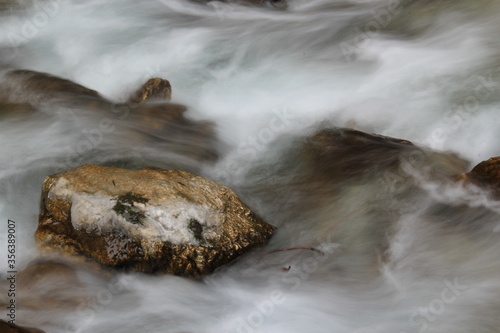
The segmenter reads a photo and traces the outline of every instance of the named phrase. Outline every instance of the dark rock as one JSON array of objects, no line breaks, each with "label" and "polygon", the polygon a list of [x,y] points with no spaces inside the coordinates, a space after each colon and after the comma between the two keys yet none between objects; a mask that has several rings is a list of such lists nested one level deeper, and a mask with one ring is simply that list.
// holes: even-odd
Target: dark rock
[{"label": "dark rock", "polygon": [[469,174],[473,178],[479,182],[490,185],[495,187],[500,188],[500,157],[494,157],[482,162],[473,168]]},{"label": "dark rock", "polygon": [[[97,91],[93,90],[69,80],[45,73],[28,70],[15,70],[7,73],[0,85],[0,103],[7,104],[26,104],[36,107],[49,105],[54,106],[78,107],[95,110],[104,109],[110,110],[116,104],[100,95]],[[166,101],[170,100],[171,96],[171,87],[169,81],[159,78],[150,79],[130,97],[129,102],[121,105],[136,104],[156,99]]]},{"label": "dark rock", "polygon": [[44,333],[44,331],[35,328],[23,327],[11,324],[8,323],[3,320],[0,319],[0,332],[5,333]]},{"label": "dark rock", "polygon": [[357,130],[345,128],[329,128],[320,130],[306,139],[302,146],[302,156],[308,167],[315,173],[325,175],[338,181],[351,179],[370,178],[384,173],[397,174],[401,177],[412,169],[421,171],[429,177],[436,179],[451,178],[468,169],[468,162],[455,154],[451,153],[431,151],[417,146],[406,140],[362,132]]},{"label": "dark rock", "polygon": [[15,117],[20,118],[33,115],[36,111],[36,109],[30,105],[26,104],[6,104],[0,103],[0,119],[10,118],[8,119],[17,118]]},{"label": "dark rock", "polygon": [[96,91],[88,88],[66,79],[61,78],[45,73],[27,70],[16,70],[6,73],[3,81],[0,85],[0,102],[7,104],[27,104],[36,107],[53,103],[69,106],[91,105],[100,106],[109,103]]},{"label": "dark rock", "polygon": [[387,137],[379,135],[374,135],[351,129],[343,128],[330,128],[320,130],[305,140],[303,151],[311,167],[318,171],[334,175],[339,178],[346,179],[364,174],[381,170],[385,170],[389,167],[396,168],[400,160],[400,153],[407,152],[417,148],[409,141]]},{"label": "dark rock", "polygon": [[158,272],[170,273],[183,276],[200,277],[229,262],[254,247],[265,244],[272,235],[274,227],[264,222],[242,203],[234,192],[218,183],[184,171],[153,168],[130,170],[94,165],[85,165],[47,177],[43,184],[40,219],[36,235],[39,244],[74,254],[82,254],[106,266],[151,273]]},{"label": "dark rock", "polygon": [[207,3],[213,1],[218,1],[230,3],[240,4],[244,5],[261,6],[268,6],[279,9],[283,9],[287,8],[288,4],[288,0],[194,0],[192,1],[203,3]]},{"label": "dark rock", "polygon": [[234,1],[240,3],[254,5],[268,5],[273,7],[282,9],[287,7],[288,3],[287,4],[287,0],[240,0],[238,1]]},{"label": "dark rock", "polygon": [[484,187],[492,191],[496,196],[500,196],[500,157],[493,157],[485,161],[481,162],[476,166],[468,173],[460,175],[458,178],[482,187]]}]

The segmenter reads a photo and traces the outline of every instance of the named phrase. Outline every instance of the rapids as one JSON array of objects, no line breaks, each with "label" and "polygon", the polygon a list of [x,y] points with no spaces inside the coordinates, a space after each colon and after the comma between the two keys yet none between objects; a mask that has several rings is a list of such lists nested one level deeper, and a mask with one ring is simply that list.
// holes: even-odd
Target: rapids
[{"label": "rapids", "polygon": [[[133,91],[150,77],[164,77],[173,85],[173,102],[188,106],[187,116],[193,120],[214,122],[218,139],[219,160],[202,162],[159,142],[151,144],[139,138],[144,130],[129,120],[115,119],[117,131],[105,135],[99,144],[84,145],[102,117],[72,110],[40,100],[40,113],[0,117],[0,270],[3,281],[7,273],[7,220],[16,220],[18,270],[40,256],[33,238],[37,225],[41,184],[46,175],[85,163],[138,167],[151,165],[193,171],[233,188],[253,210],[279,229],[270,243],[198,282],[174,276],[149,276],[133,273],[101,274],[75,266],[76,277],[42,279],[20,298],[16,323],[55,332],[89,332],[258,333],[395,333],[500,332],[500,205],[481,191],[429,178],[424,166],[410,163],[404,170],[377,178],[368,173],[359,181],[324,180],[305,166],[297,149],[301,139],[326,126],[348,127],[407,140],[421,147],[461,157],[469,167],[500,153],[500,40],[500,2],[484,0],[351,0],[289,0],[286,10],[263,6],[243,6],[228,2],[203,3],[185,0],[133,1],[23,0],[12,6],[0,1],[0,76],[14,69],[30,69],[66,78],[97,91],[110,100],[124,102]],[[311,245],[321,252],[298,250],[265,254],[275,249]],[[197,145],[189,135],[183,143]],[[0,304],[5,301],[6,291],[1,289]]]}]

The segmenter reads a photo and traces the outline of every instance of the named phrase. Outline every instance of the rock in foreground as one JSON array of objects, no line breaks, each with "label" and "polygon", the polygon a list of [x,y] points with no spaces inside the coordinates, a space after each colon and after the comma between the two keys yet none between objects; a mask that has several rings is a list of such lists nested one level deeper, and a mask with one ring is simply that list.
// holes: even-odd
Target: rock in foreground
[{"label": "rock in foreground", "polygon": [[131,170],[93,165],[85,165],[47,177],[43,183],[40,217],[36,237],[39,244],[72,253],[78,253],[94,259],[102,265],[149,273],[162,272],[185,276],[197,277],[210,273],[216,268],[231,261],[253,247],[264,244],[272,235],[274,227],[261,220],[242,203],[234,192],[218,183],[185,171],[154,168]]}]

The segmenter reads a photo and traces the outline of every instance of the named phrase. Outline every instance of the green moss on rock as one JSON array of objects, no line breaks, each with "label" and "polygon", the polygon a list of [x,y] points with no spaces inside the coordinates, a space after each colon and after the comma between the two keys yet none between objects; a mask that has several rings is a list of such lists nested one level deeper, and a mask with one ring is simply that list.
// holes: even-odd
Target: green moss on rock
[{"label": "green moss on rock", "polygon": [[113,209],[116,213],[123,217],[129,222],[135,224],[142,224],[145,217],[144,213],[137,207],[135,207],[135,203],[147,203],[150,199],[145,198],[138,194],[131,192],[127,192],[127,193],[116,198],[117,201]]}]

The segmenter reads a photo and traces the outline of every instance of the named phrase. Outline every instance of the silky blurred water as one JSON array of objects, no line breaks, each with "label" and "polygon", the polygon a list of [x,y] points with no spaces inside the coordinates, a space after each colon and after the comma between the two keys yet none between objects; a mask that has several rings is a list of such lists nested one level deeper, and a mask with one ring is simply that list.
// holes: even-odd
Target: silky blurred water
[{"label": "silky blurred water", "polygon": [[[186,116],[195,121],[213,121],[219,140],[220,159],[215,163],[199,161],[160,142],[143,141],[142,129],[130,121],[123,123],[99,145],[78,153],[87,131],[92,131],[107,115],[73,111],[48,103],[38,113],[5,117],[0,120],[0,202],[1,230],[0,271],[7,272],[6,246],[7,218],[17,221],[18,266],[22,268],[39,256],[33,237],[37,224],[41,184],[46,175],[85,163],[176,168],[194,171],[232,187],[253,210],[280,229],[270,243],[198,282],[176,277],[122,273],[111,276],[77,268],[77,277],[55,285],[49,278],[27,293],[25,302],[46,290],[38,308],[20,303],[17,323],[56,332],[326,332],[331,333],[500,332],[500,280],[499,205],[484,192],[429,178],[425,172],[396,173],[403,178],[401,192],[394,194],[390,178],[372,179],[368,177],[339,186],[335,175],[327,181],[308,169],[297,149],[302,139],[321,126],[355,127],[360,130],[409,140],[423,148],[454,154],[472,166],[500,153],[499,60],[500,5],[494,1],[384,1],[290,0],[286,10],[215,2],[204,4],[183,0],[139,1],[50,1],[22,1],[16,6],[0,5],[0,70],[29,69],[63,77],[98,91],[109,100],[122,102],[149,77],[166,77],[173,86],[173,102],[188,106]],[[61,297],[76,300],[70,307],[56,307],[45,299],[60,288]],[[265,254],[272,249],[312,245],[323,252],[299,250]]]}]

